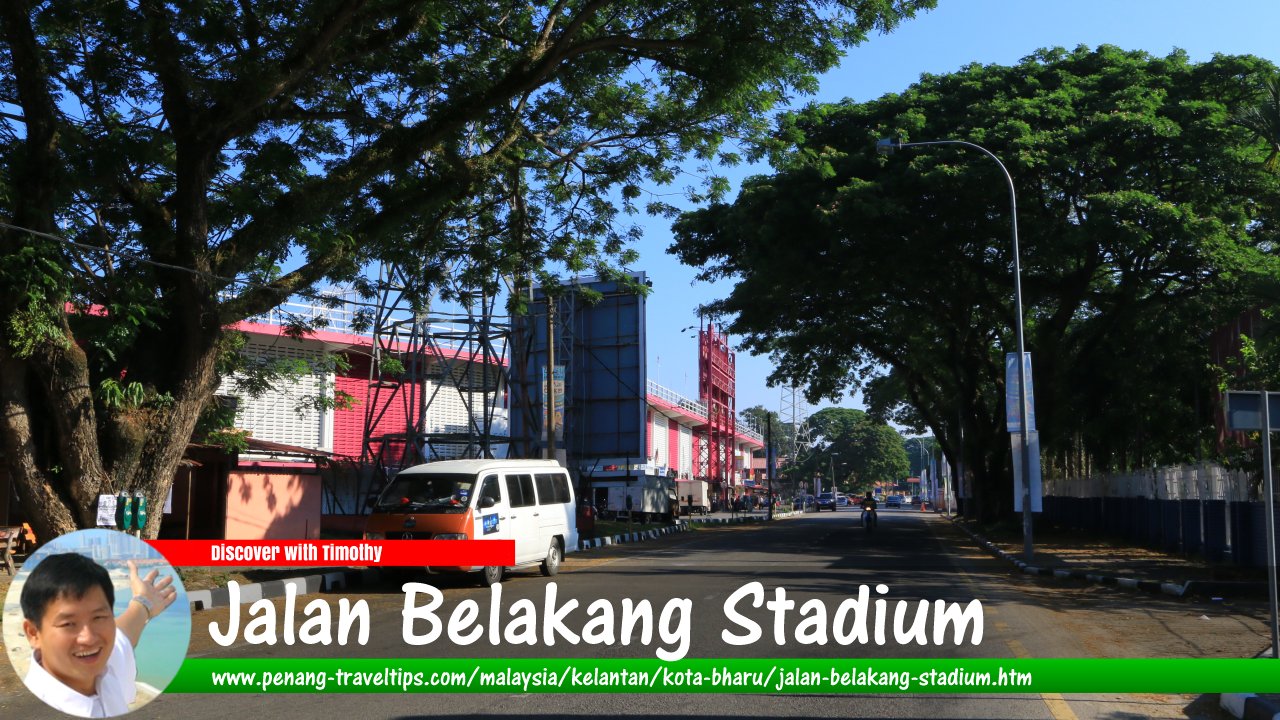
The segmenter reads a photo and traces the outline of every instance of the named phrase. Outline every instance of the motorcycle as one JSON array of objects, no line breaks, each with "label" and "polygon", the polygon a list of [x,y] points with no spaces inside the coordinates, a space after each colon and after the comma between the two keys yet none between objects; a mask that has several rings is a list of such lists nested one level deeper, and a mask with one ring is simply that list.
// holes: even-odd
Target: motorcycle
[{"label": "motorcycle", "polygon": [[861,516],[862,525],[869,533],[878,523],[878,519],[876,511],[873,507],[864,507]]}]

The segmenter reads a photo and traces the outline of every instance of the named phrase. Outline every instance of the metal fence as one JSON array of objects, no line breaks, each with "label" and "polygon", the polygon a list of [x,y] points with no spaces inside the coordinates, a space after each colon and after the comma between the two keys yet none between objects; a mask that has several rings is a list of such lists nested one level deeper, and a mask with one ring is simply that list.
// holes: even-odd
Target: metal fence
[{"label": "metal fence", "polygon": [[1088,476],[1072,478],[1044,478],[1043,495],[1050,496],[1083,498],[1100,497],[1125,497],[1170,500],[1209,500],[1246,501],[1250,499],[1251,474],[1243,470],[1229,469],[1213,463],[1201,463],[1193,465],[1167,467],[1132,473]]},{"label": "metal fence", "polygon": [[1064,528],[1111,535],[1158,551],[1202,556],[1210,561],[1252,567],[1266,567],[1265,502],[1251,499],[1252,476],[1247,471],[1231,470],[1209,462],[1196,465],[1169,467],[1134,473],[1070,478],[1044,478],[1044,521]]}]

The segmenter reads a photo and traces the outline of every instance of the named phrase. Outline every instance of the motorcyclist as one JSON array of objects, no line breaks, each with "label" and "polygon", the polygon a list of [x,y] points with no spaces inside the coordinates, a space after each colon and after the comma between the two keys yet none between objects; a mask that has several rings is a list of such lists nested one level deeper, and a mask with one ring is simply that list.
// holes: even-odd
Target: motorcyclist
[{"label": "motorcyclist", "polygon": [[869,523],[873,527],[878,524],[878,520],[876,512],[877,503],[873,496],[871,491],[867,491],[860,504],[863,511],[863,516],[862,518],[864,526]]}]

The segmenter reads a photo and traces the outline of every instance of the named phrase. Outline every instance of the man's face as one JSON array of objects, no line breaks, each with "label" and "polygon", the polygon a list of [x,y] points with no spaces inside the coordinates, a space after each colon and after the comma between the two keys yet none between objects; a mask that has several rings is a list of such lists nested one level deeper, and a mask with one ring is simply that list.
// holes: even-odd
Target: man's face
[{"label": "man's face", "polygon": [[78,600],[63,594],[48,605],[38,626],[27,619],[23,621],[24,632],[33,649],[39,652],[43,668],[64,684],[84,695],[95,695],[95,680],[105,669],[114,644],[116,626],[112,609],[102,588],[95,585]]}]

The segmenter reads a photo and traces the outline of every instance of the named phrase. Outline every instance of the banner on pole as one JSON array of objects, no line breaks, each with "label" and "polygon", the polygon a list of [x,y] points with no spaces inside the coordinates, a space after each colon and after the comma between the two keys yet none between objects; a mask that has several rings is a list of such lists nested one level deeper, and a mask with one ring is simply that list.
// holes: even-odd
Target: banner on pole
[{"label": "banner on pole", "polygon": [[[1007,421],[1007,431],[1011,433],[1021,433],[1022,404],[1019,400],[1019,380],[1015,353],[1007,353],[1005,358],[1006,372],[1005,384],[1006,394],[1005,398]],[[1027,397],[1026,407],[1029,417],[1028,432],[1036,432],[1034,401],[1034,387],[1032,377],[1031,353],[1024,353],[1023,361],[1026,381]]]},{"label": "banner on pole", "polygon": [[[1031,497],[1031,508],[1033,512],[1042,512],[1042,492],[1040,446],[1037,432],[1028,432],[1028,442],[1030,449]],[[1014,475],[1014,512],[1022,512],[1023,506],[1023,486],[1022,437],[1020,432],[1011,435]]]}]

